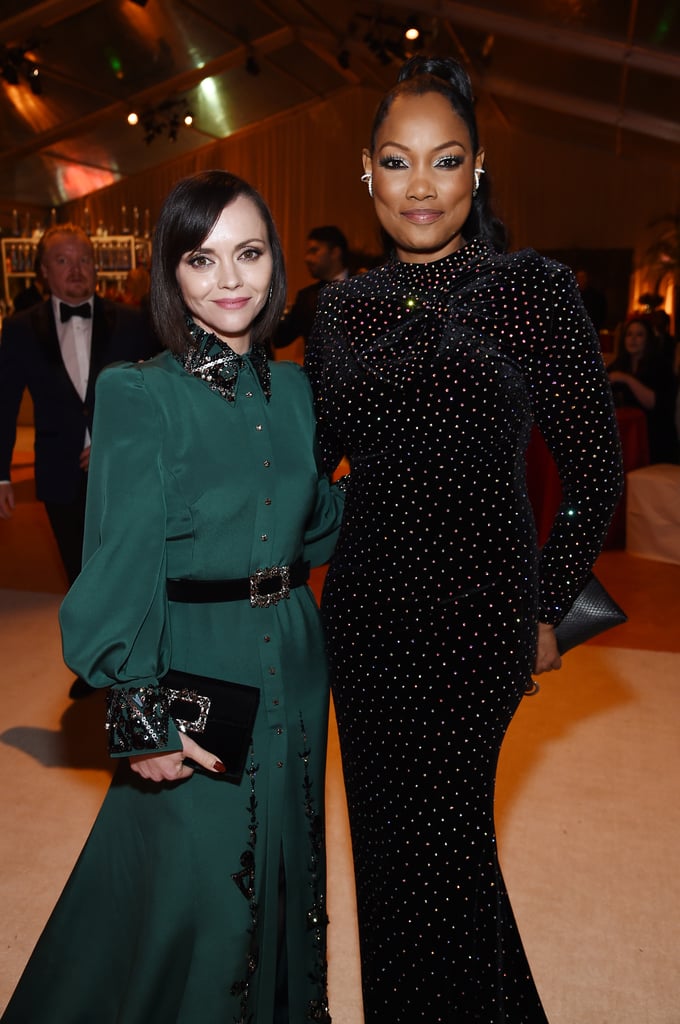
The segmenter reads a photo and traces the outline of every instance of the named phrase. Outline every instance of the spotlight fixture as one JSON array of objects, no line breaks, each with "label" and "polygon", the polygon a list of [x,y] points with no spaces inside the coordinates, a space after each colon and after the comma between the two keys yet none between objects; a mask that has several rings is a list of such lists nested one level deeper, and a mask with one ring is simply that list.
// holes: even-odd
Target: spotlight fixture
[{"label": "spotlight fixture", "polygon": [[6,60],[2,66],[2,76],[9,85],[19,85],[19,74],[18,69],[12,60]]},{"label": "spotlight fixture", "polygon": [[[178,99],[174,100],[167,100],[154,108],[147,109],[140,114],[133,110],[127,115],[128,124],[135,126],[141,123],[145,144],[149,144],[165,133],[169,141],[176,142],[179,130],[183,123],[186,127],[193,125],[193,114],[188,110],[184,101]],[[184,113],[180,112],[183,107]]]},{"label": "spotlight fixture", "polygon": [[253,76],[259,75],[260,71],[260,66],[253,52],[251,51],[246,58],[245,69],[247,73]]},{"label": "spotlight fixture", "polygon": [[42,92],[42,81],[40,75],[40,70],[38,66],[30,63],[28,73],[29,88],[34,95],[40,95]]},{"label": "spotlight fixture", "polygon": [[34,39],[20,45],[16,45],[0,47],[0,75],[8,85],[17,86],[22,85],[22,78],[26,81],[32,93],[39,96],[42,92],[42,81],[39,67],[33,58],[32,51],[36,49],[37,43]]},{"label": "spotlight fixture", "polygon": [[418,23],[418,19],[414,16],[410,16],[406,24],[406,27],[404,32],[404,36],[408,41],[413,42],[419,38],[421,34]]}]

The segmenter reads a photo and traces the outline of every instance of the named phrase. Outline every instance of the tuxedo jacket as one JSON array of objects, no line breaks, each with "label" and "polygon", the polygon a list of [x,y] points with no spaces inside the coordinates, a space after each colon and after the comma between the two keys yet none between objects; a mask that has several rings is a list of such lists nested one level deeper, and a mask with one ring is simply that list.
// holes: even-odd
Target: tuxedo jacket
[{"label": "tuxedo jacket", "polygon": [[159,348],[146,320],[137,310],[94,296],[90,368],[87,393],[84,402],[74,387],[62,359],[51,300],[47,300],[24,312],[3,320],[0,347],[0,480],[9,480],[11,459],[16,437],[16,424],[23,392],[27,388],[33,400],[35,431],[35,469],[36,493],[39,500],[58,503],[70,502],[76,497],[81,478],[79,459],[84,444],[85,426],[91,431],[96,378],[105,365],[122,360],[138,361],[154,354]]},{"label": "tuxedo jacket", "polygon": [[313,324],[320,290],[325,282],[318,281],[300,290],[297,294],[293,305],[280,321],[272,341],[273,347],[278,348],[285,347],[301,336],[307,343]]}]

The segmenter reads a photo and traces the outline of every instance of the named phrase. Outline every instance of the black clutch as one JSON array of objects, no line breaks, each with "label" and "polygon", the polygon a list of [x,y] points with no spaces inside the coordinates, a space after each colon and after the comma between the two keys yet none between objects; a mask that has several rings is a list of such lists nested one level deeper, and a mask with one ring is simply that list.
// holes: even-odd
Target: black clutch
[{"label": "black clutch", "polygon": [[229,681],[224,681],[171,669],[159,682],[168,697],[170,714],[179,729],[221,760],[226,769],[226,773],[216,773],[204,768],[187,757],[186,763],[196,771],[214,779],[239,784],[242,778],[251,741],[260,695],[259,688]]},{"label": "black clutch", "polygon": [[627,616],[613,599],[595,576],[591,574],[584,587],[579,593],[569,611],[555,628],[555,632],[559,653],[563,654],[572,648],[615,626],[627,622]]}]

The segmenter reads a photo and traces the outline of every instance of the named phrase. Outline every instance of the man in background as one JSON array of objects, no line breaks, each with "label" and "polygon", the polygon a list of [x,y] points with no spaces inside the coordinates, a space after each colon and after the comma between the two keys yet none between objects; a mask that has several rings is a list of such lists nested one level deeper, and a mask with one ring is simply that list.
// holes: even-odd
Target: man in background
[{"label": "man in background", "polygon": [[348,244],[345,236],[339,228],[333,225],[328,225],[314,228],[308,233],[305,261],[308,270],[315,283],[298,291],[293,305],[281,320],[276,334],[273,339],[273,347],[277,349],[291,345],[297,338],[302,337],[306,345],[311,331],[320,290],[326,283],[336,280],[345,280],[348,276]]},{"label": "man in background", "polygon": [[[25,388],[33,399],[35,434],[35,479],[37,500],[43,501],[70,585],[81,569],[87,473],[89,462],[96,377],[106,364],[121,360],[137,361],[151,356],[158,347],[138,310],[112,303],[95,295],[96,277],[93,247],[87,234],[72,224],[50,227],[43,237],[41,270],[51,298],[3,321],[0,348],[0,520],[12,516],[16,503],[10,475],[18,413]],[[71,689],[71,697],[85,696],[91,689],[81,680],[76,680]]]}]

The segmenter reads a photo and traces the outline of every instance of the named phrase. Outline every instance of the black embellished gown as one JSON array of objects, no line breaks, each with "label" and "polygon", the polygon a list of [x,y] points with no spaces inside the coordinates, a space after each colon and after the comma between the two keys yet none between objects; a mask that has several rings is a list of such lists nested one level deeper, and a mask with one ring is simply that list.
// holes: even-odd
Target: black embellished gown
[{"label": "black embellished gown", "polygon": [[[599,347],[569,270],[530,251],[503,256],[476,239],[446,258],[422,265],[394,262],[323,290],[307,365],[314,386],[327,469],[346,454],[352,467],[341,536],[327,576],[323,604],[348,801],[356,876],[366,1024],[472,1024],[543,1024],[546,1020],[518,934],[497,858],[493,811],[495,775],[501,742],[531,678],[538,620],[554,623],[566,612],[593,564],[620,494],[622,475],[616,420]],[[537,421],[559,466],[565,495],[546,546],[540,552],[525,484],[525,453],[532,422]]]}]

